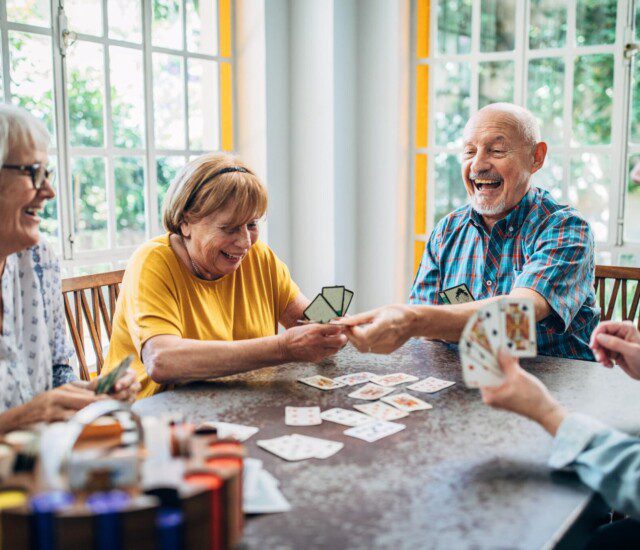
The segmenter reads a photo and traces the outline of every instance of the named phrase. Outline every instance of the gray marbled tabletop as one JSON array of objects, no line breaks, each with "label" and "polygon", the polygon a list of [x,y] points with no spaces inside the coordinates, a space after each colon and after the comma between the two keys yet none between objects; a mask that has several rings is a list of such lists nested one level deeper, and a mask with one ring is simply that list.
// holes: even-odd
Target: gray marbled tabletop
[{"label": "gray marbled tabletop", "polygon": [[[253,517],[247,520],[243,548],[540,548],[565,528],[568,520],[583,508],[592,494],[572,474],[552,473],[546,463],[552,440],[540,427],[515,415],[490,409],[481,402],[478,391],[465,389],[455,346],[415,339],[391,355],[360,354],[350,346],[324,364],[298,363],[269,368],[212,382],[192,384],[139,401],[133,409],[143,415],[182,411],[191,421],[218,420],[257,426],[261,431],[247,442],[248,454],[264,461],[264,466],[280,480],[282,490],[294,508],[290,513]],[[435,394],[415,394],[433,404],[433,410],[415,412],[400,421],[407,429],[377,442],[369,443],[342,435],[346,427],[328,422],[309,427],[289,427],[284,424],[284,405],[351,408],[357,401],[346,396],[353,388],[346,387],[324,392],[296,381],[300,377],[320,374],[331,377],[362,370],[378,373],[405,372],[422,378],[433,376],[455,381],[456,385]],[[570,409],[590,414],[624,430],[637,432],[640,416],[640,384],[635,384],[616,368],[613,372],[594,363],[545,357],[521,361]],[[344,448],[328,460],[314,459],[289,463],[255,446],[255,440],[297,433],[345,442]]]}]

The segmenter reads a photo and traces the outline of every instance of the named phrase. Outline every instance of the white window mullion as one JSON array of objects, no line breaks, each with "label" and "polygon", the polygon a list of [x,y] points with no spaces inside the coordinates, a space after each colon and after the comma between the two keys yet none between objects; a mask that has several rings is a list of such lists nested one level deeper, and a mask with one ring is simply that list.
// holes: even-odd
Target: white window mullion
[{"label": "white window mullion", "polygon": [[104,83],[104,88],[105,107],[103,111],[104,121],[104,136],[106,147],[105,170],[105,180],[108,211],[108,219],[107,223],[108,235],[108,246],[111,251],[116,247],[117,243],[116,200],[115,185],[115,163],[113,133],[112,128],[113,124],[112,120],[110,66],[109,45],[107,40],[108,32],[108,19],[107,0],[102,0],[103,36],[100,40],[103,51]]},{"label": "white window mullion", "polygon": [[526,85],[526,69],[527,63],[526,56],[528,49],[528,23],[529,1],[523,2],[516,2],[516,9],[515,16],[516,20],[515,29],[515,47],[514,70],[514,103],[522,106],[526,108],[526,99],[525,95]]},{"label": "white window mullion", "polygon": [[[186,55],[183,59],[182,67],[183,73],[183,93],[184,115],[185,143],[184,145],[186,150],[189,150],[190,145],[189,120],[188,80],[188,63],[189,59]],[[186,53],[187,47],[186,10],[186,4],[185,0],[182,0],[181,4],[182,8],[182,27],[183,49]]]},{"label": "white window mullion", "polygon": [[574,52],[576,41],[576,2],[568,2],[567,7],[567,28],[565,48],[565,52],[563,57],[565,66],[564,83],[563,128],[563,148],[562,152],[563,166],[563,177],[562,196],[568,202],[569,194],[571,156],[573,92],[574,64]]},{"label": "white window mullion", "polygon": [[0,23],[1,43],[0,45],[2,57],[3,84],[4,96],[4,100],[10,102],[11,95],[9,47],[6,2],[0,2]]}]

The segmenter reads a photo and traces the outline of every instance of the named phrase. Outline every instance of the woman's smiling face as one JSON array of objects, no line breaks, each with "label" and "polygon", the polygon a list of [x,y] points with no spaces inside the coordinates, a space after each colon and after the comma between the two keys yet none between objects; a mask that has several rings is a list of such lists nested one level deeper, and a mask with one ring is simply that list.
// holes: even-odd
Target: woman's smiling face
[{"label": "woman's smiling face", "polygon": [[185,222],[182,226],[182,235],[191,242],[188,249],[192,260],[200,272],[208,278],[219,278],[237,270],[253,245],[258,240],[259,234],[258,219],[252,219],[239,224],[232,222],[238,216],[232,203],[196,222]]}]

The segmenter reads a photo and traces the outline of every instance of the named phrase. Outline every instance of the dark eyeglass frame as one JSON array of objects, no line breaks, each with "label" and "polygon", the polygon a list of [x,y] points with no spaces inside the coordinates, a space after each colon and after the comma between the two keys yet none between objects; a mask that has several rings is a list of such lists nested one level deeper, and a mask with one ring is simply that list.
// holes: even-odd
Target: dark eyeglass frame
[{"label": "dark eyeglass frame", "polygon": [[55,174],[55,170],[51,168],[48,168],[41,163],[35,163],[31,165],[2,165],[2,169],[9,169],[29,172],[34,189],[38,192],[44,186],[44,182],[50,179],[52,181]]}]

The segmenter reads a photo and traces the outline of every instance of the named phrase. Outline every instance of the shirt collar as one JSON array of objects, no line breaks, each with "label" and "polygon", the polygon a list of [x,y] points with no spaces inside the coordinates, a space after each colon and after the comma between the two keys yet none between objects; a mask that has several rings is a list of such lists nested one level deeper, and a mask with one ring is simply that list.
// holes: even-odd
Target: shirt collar
[{"label": "shirt collar", "polygon": [[[512,211],[504,218],[496,223],[494,227],[502,234],[507,234],[512,235],[517,233],[519,229],[526,219],[535,200],[535,188],[531,187]],[[469,211],[468,218],[471,223],[478,228],[486,232],[486,228],[481,216],[469,204],[468,209]]]}]

